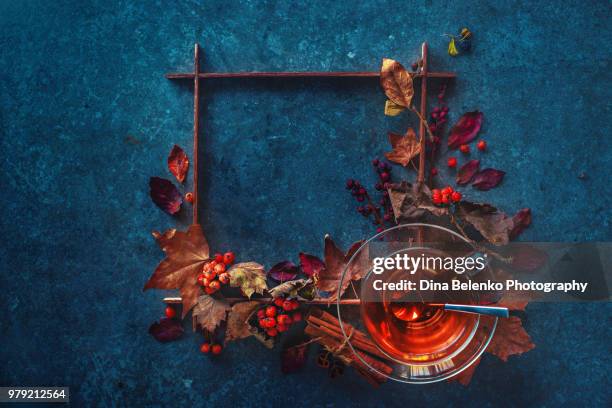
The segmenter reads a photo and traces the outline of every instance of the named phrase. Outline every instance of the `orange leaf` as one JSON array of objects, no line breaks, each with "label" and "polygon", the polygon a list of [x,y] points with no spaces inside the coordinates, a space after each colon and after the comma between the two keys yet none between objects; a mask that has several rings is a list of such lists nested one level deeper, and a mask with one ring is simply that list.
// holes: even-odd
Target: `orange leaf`
[{"label": "orange leaf", "polygon": [[390,161],[400,164],[403,166],[407,166],[412,159],[420,153],[420,145],[416,138],[416,134],[412,128],[409,128],[405,136],[403,136],[390,132],[389,135],[389,140],[392,146],[393,150],[390,152],[385,153],[385,157]]},{"label": "orange leaf", "polygon": [[[363,241],[354,242],[346,254],[340,249],[335,244],[328,234],[325,238],[325,268],[319,272],[317,286],[320,290],[333,293],[329,300],[337,299],[337,292],[343,272],[349,261],[363,243]],[[351,264],[346,274],[348,274],[342,282],[341,295],[342,295],[352,280],[357,280],[361,278],[364,272],[368,270],[367,263],[369,259],[366,247]]]},{"label": "orange leaf", "polygon": [[168,168],[169,170],[181,184],[184,181],[188,170],[189,165],[189,161],[187,156],[183,149],[175,144],[168,157]]},{"label": "orange leaf", "polygon": [[495,355],[503,361],[507,361],[509,356],[514,355],[521,354],[535,348],[535,345],[528,334],[524,329],[520,318],[515,315],[505,319],[499,319],[497,327],[493,338],[486,351]]},{"label": "orange leaf", "polygon": [[400,63],[391,59],[384,58],[382,62],[380,77],[381,85],[387,97],[395,104],[405,107],[409,107],[414,93],[412,77]]},{"label": "orange leaf", "polygon": [[158,231],[152,232],[162,250],[166,253],[166,258],[160,262],[153,274],[144,286],[144,290],[153,288],[158,289],[176,289],[180,290],[183,305],[182,318],[194,307],[201,292],[200,288],[197,282],[197,277],[200,273],[204,264],[209,261],[209,247],[200,225],[191,225],[185,233],[172,228],[161,235]]}]

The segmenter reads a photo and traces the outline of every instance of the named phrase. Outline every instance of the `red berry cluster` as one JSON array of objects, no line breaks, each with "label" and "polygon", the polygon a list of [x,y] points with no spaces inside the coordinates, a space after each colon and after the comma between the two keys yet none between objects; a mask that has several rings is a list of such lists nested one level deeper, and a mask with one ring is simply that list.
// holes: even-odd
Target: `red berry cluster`
[{"label": "red berry cluster", "polygon": [[213,260],[207,263],[203,266],[202,271],[197,280],[199,284],[203,287],[206,293],[210,295],[218,291],[222,285],[228,284],[230,280],[230,275],[226,272],[226,268],[234,262],[235,258],[233,252],[227,252],[224,254],[216,254]]},{"label": "red berry cluster", "polygon": [[219,344],[206,342],[201,345],[200,350],[201,352],[206,354],[210,352],[211,353],[215,355],[219,355],[222,351],[223,347]]},{"label": "red berry cluster", "polygon": [[259,327],[263,329],[269,337],[275,337],[279,334],[287,330],[291,324],[298,322],[302,320],[302,313],[296,309],[299,309],[299,302],[295,299],[286,299],[282,297],[274,299],[273,304],[267,306],[257,311],[257,316]]},{"label": "red berry cluster", "polygon": [[453,202],[455,203],[461,201],[463,195],[458,191],[454,191],[451,186],[446,186],[443,190],[437,189],[432,189],[432,200],[435,205],[447,205]]}]

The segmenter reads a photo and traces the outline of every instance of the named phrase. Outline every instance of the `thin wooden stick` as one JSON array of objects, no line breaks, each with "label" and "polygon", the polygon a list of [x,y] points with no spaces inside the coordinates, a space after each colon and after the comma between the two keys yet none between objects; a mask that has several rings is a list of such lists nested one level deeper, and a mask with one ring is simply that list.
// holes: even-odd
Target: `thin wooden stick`
[{"label": "thin wooden stick", "polygon": [[194,53],[194,69],[195,75],[193,75],[194,85],[194,116],[193,139],[193,206],[192,204],[193,212],[193,218],[192,222],[195,226],[199,224],[199,215],[198,211],[199,199],[199,191],[198,178],[199,168],[198,164],[199,136],[199,92],[200,94],[199,85],[200,77],[199,73],[200,69],[199,56],[199,44],[196,42]]},{"label": "thin wooden stick", "polygon": [[[302,301],[302,303],[312,305],[335,305],[337,302],[334,300],[330,301],[329,299],[319,298],[314,300],[306,301]],[[182,297],[164,297],[163,302],[167,304],[182,304]],[[360,299],[341,299],[340,302],[341,305],[360,305]],[[231,304],[248,301],[248,299],[242,298],[225,298],[225,302],[226,301]],[[273,301],[273,299],[269,297],[265,297],[261,298],[254,298],[249,301],[255,301],[263,303],[269,303]]]},{"label": "thin wooden stick", "polygon": [[[377,78],[381,75],[379,71],[373,72],[333,72],[250,72],[204,73],[198,73],[199,79],[232,78],[303,78],[316,77],[355,78]],[[178,72],[176,73],[168,73],[164,76],[168,79],[194,79],[194,72],[188,73]],[[428,78],[455,78],[456,74],[452,72],[430,72],[426,74]],[[411,74],[414,78],[419,78],[423,76],[422,72]]]},{"label": "thin wooden stick", "polygon": [[417,183],[420,190],[423,185],[425,180],[426,154],[425,155],[426,148],[426,124],[425,120],[427,112],[427,79],[429,75],[428,70],[428,46],[425,41],[422,45],[422,66],[421,73],[422,77],[421,86],[420,111],[419,139],[420,143],[419,166],[417,179]]}]

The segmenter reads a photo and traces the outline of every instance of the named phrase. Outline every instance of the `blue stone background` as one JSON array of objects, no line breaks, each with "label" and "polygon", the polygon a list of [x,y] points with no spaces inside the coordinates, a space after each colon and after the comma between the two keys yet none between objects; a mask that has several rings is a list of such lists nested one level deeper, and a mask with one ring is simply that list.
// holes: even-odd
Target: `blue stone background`
[{"label": "blue stone background", "polygon": [[[189,332],[181,341],[163,346],[147,335],[148,325],[162,314],[161,291],[142,292],[142,286],[162,256],[149,232],[190,224],[188,206],[177,219],[163,214],[148,198],[148,177],[169,177],[164,161],[174,142],[191,150],[192,87],[164,79],[165,71],[191,71],[193,43],[203,44],[202,68],[208,71],[276,70],[377,70],[383,55],[410,64],[418,54],[421,41],[430,41],[432,69],[458,72],[448,96],[452,123],[465,110],[481,109],[486,116],[482,132],[491,149],[482,156],[482,164],[508,171],[502,186],[485,194],[463,189],[469,199],[491,201],[510,213],[529,205],[535,220],[521,239],[544,241],[599,241],[612,240],[610,170],[610,4],[597,1],[384,2],[238,1],[114,2],[84,1],[0,1],[0,186],[2,243],[0,247],[0,385],[70,385],[74,406],[257,405],[342,406],[610,406],[610,305],[531,304],[524,324],[538,347],[505,363],[487,354],[469,387],[446,383],[418,386],[390,383],[375,391],[352,371],[333,381],[312,362],[302,373],[286,377],[280,373],[278,350],[268,352],[252,339],[230,345],[221,357],[212,360],[199,354],[200,336]],[[323,234],[329,233],[344,246],[371,233],[373,229],[355,211],[356,204],[342,186],[348,176],[373,185],[370,158],[387,150],[386,130],[403,131],[410,123],[406,117],[387,118],[382,114],[384,98],[375,79],[357,80],[223,80],[203,82],[202,145],[202,223],[214,250],[234,250],[240,259],[262,261],[267,267],[284,259],[296,260],[298,252],[321,253]],[[476,34],[472,54],[451,59],[442,33],[453,33],[465,24]]]}]

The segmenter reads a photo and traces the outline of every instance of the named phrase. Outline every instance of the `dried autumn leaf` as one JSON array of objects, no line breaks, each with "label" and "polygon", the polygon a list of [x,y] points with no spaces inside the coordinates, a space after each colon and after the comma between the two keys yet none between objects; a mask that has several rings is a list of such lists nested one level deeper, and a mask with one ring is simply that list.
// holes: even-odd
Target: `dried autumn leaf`
[{"label": "dried autumn leaf", "polygon": [[509,241],[509,233],[513,226],[513,221],[504,213],[500,211],[495,207],[485,203],[473,203],[466,201],[462,201],[456,204],[456,215],[470,224],[486,239],[493,244],[498,245],[506,245]]},{"label": "dried autumn leaf", "polygon": [[531,211],[528,207],[520,210],[514,215],[513,220],[514,226],[509,235],[511,240],[513,240],[524,231],[522,230],[526,229],[531,223],[532,219],[531,215]]},{"label": "dried autumn leaf", "polygon": [[414,93],[412,77],[400,63],[391,59],[384,58],[382,62],[380,77],[381,85],[388,99],[397,105],[404,107],[410,107]]},{"label": "dried autumn leaf", "polygon": [[302,344],[286,348],[283,350],[281,360],[281,370],[284,374],[288,374],[298,372],[305,365],[306,359],[309,343]]},{"label": "dried autumn leaf", "polygon": [[226,319],[226,315],[230,308],[229,304],[224,301],[216,299],[208,295],[199,296],[197,305],[194,307],[192,315],[193,317],[193,330],[195,331],[198,325],[203,329],[209,332],[213,332],[218,327],[220,323]]},{"label": "dried autumn leaf", "polygon": [[315,256],[303,253],[299,253],[300,262],[300,266],[302,270],[308,277],[312,277],[319,274],[320,271],[325,268],[325,264],[322,260]]},{"label": "dried autumn leaf", "polygon": [[493,338],[487,348],[487,352],[491,353],[499,358],[503,361],[507,361],[509,356],[523,353],[533,349],[535,345],[528,334],[524,329],[520,318],[512,315],[511,317],[498,320],[498,324]]},{"label": "dried autumn leaf", "polygon": [[469,183],[477,172],[479,168],[479,160],[470,160],[461,167],[457,172],[456,181],[458,185],[464,185]]},{"label": "dried autumn leaf", "polygon": [[[331,292],[330,300],[336,299],[342,275],[350,260],[364,242],[359,241],[352,244],[351,248],[345,253],[337,247],[329,235],[325,236],[325,268],[319,274],[319,278],[317,282],[317,288],[323,291]],[[342,282],[340,290],[340,297],[342,295],[352,280],[359,280],[369,268],[369,260],[367,247],[360,251],[358,257],[351,262],[347,270],[347,274]]]},{"label": "dried autumn leaf", "polygon": [[184,334],[184,330],[182,326],[180,321],[176,319],[163,318],[158,322],[156,322],[151,325],[149,329],[149,333],[159,342],[168,342],[176,340],[180,338]]},{"label": "dried autumn leaf", "polygon": [[296,265],[289,261],[283,261],[273,266],[268,272],[268,276],[274,280],[281,282],[289,281],[290,280],[295,279],[299,271],[299,269]]},{"label": "dried autumn leaf", "polygon": [[463,371],[456,375],[449,380],[456,381],[465,386],[469,385],[477,368],[481,361],[480,357],[475,361],[467,368]]},{"label": "dried autumn leaf", "polygon": [[183,149],[175,144],[167,159],[169,171],[173,174],[180,183],[184,182],[188,169],[189,165],[189,161],[187,156]]},{"label": "dried autumn leaf", "polygon": [[151,177],[149,182],[150,192],[150,196],[153,202],[162,210],[172,215],[176,214],[180,210],[183,200],[181,194],[171,181],[157,177]]},{"label": "dried autumn leaf", "polygon": [[461,144],[467,144],[475,138],[481,127],[483,116],[482,112],[476,111],[465,113],[453,127],[451,128],[448,143],[449,148],[454,149],[458,148]]},{"label": "dried autumn leaf", "polygon": [[478,172],[473,178],[472,186],[480,190],[486,191],[497,186],[503,179],[506,172],[492,168],[488,168]]},{"label": "dried autumn leaf", "polygon": [[313,281],[310,279],[300,279],[296,280],[293,280],[282,283],[268,290],[268,291],[273,298],[282,297],[280,296],[298,297],[300,291],[308,286],[313,284]]},{"label": "dried autumn leaf", "polygon": [[209,261],[209,247],[200,225],[191,225],[186,232],[178,231],[174,229],[167,230],[163,235],[156,231],[152,233],[161,249],[166,253],[166,258],[160,262],[153,274],[145,285],[143,290],[152,289],[179,289],[181,294],[183,307],[182,318],[195,306],[200,292],[200,287],[197,283],[197,277],[200,273],[204,264]]},{"label": "dried autumn leaf", "polygon": [[267,287],[266,284],[266,275],[263,266],[254,262],[237,263],[233,267],[229,269],[228,273],[230,277],[230,285],[233,287],[240,287],[245,296],[249,298],[251,297],[253,293],[263,294]]},{"label": "dried autumn leaf", "polygon": [[389,133],[389,140],[393,149],[391,152],[385,153],[385,157],[390,161],[400,164],[405,167],[409,164],[412,159],[420,153],[420,145],[417,140],[416,135],[413,129],[409,128],[405,136],[403,136],[390,132]]},{"label": "dried autumn leaf", "polygon": [[391,100],[387,100],[385,104],[384,113],[387,116],[396,116],[400,114],[405,108],[402,106],[396,104],[392,101]]},{"label": "dried autumn leaf", "polygon": [[251,315],[261,304],[256,301],[250,301],[248,302],[242,302],[234,304],[229,312],[227,319],[227,327],[225,335],[224,344],[228,344],[229,342],[248,337],[253,335],[250,324],[248,322]]},{"label": "dried autumn leaf", "polygon": [[397,222],[410,222],[418,220],[424,216],[428,212],[437,216],[441,216],[448,213],[448,209],[444,207],[439,207],[434,205],[431,200],[431,191],[424,185],[420,191],[416,185],[404,181],[398,184],[391,184],[388,190],[391,204]]}]

